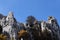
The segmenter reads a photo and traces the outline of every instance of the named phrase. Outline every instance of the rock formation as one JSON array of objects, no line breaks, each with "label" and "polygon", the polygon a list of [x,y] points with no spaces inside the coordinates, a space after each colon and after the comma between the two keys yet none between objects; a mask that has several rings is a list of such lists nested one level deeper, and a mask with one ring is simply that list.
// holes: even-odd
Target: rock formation
[{"label": "rock formation", "polygon": [[[56,18],[52,16],[50,16],[48,17],[48,21],[38,21],[35,17],[31,16],[28,16],[26,22],[27,23],[23,23],[17,22],[15,18],[14,17],[13,12],[9,12],[8,16],[3,16],[5,15],[0,14],[0,27],[1,25],[0,30],[0,34],[3,34],[7,36],[7,40],[23,40],[21,39],[26,40],[60,40],[60,28]],[[22,32],[22,30],[23,30],[23,31]],[[24,35],[21,35],[22,34]],[[19,36],[20,36],[20,37],[19,38]]]}]

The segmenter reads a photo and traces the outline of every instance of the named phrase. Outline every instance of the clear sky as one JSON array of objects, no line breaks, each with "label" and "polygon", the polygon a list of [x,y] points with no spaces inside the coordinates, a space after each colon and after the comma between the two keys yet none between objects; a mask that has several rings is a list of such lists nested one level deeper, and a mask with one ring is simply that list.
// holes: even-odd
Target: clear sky
[{"label": "clear sky", "polygon": [[4,15],[8,15],[9,10],[10,11],[13,11],[14,13],[14,15],[17,20],[17,21],[21,22],[25,22],[27,16],[31,15],[35,17],[39,20],[47,20],[48,16],[54,16],[58,21],[60,25],[60,0],[0,0],[0,13],[2,13]]}]

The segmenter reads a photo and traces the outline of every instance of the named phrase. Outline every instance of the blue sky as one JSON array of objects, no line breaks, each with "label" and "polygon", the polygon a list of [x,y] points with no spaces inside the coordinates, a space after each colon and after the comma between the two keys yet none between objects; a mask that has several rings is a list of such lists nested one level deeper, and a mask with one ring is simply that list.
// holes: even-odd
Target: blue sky
[{"label": "blue sky", "polygon": [[13,11],[14,13],[14,15],[17,20],[17,21],[21,22],[25,22],[27,16],[31,15],[35,17],[37,18],[35,19],[42,20],[47,20],[48,16],[54,16],[58,21],[60,25],[60,0],[0,0],[0,13],[2,13],[4,15],[8,15],[9,10],[10,11]]}]

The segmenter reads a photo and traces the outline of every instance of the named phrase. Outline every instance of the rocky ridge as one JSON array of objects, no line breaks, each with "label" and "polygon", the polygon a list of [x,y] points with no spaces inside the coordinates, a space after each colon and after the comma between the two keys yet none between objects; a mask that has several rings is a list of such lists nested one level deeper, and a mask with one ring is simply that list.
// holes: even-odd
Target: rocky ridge
[{"label": "rocky ridge", "polygon": [[[0,14],[0,26],[2,26],[0,29],[0,34],[3,34],[7,36],[7,39],[5,40],[13,40],[11,39],[16,40],[60,40],[60,28],[56,18],[52,16],[50,16],[48,17],[48,21],[38,21],[35,17],[31,16],[28,16],[26,22],[27,23],[21,23],[17,22],[15,18],[14,17],[13,12],[9,12],[8,16],[3,16],[5,15]],[[19,33],[19,34],[18,35],[18,33]],[[22,36],[22,34],[23,34],[23,35]],[[19,37],[19,35],[20,35],[20,36]],[[25,35],[25,36],[24,37],[24,35]]]}]

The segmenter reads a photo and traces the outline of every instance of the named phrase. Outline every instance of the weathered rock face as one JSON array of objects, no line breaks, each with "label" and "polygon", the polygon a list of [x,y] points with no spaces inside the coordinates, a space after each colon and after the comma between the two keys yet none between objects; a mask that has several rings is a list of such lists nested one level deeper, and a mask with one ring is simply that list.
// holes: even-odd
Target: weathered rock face
[{"label": "weathered rock face", "polygon": [[59,29],[60,31],[59,26],[57,22],[56,18],[52,17],[51,18],[50,16],[48,21],[51,21],[47,23],[51,24],[51,29],[50,29],[52,32],[53,36],[51,36],[55,39],[53,40],[60,40],[60,36]]},{"label": "weathered rock face", "polygon": [[7,21],[9,25],[13,25],[14,23],[14,17],[12,12],[9,12],[8,17],[7,15],[6,21]]},{"label": "weathered rock face", "polygon": [[[30,35],[33,35],[33,37],[35,37],[34,40],[37,40],[38,39],[38,40],[60,40],[60,28],[57,21],[56,18],[52,17],[52,16],[50,16],[48,17],[48,21],[46,22],[46,21],[42,21],[39,23],[38,21],[36,24],[33,24],[33,27],[28,26],[30,27],[30,30],[32,30],[30,31],[31,34],[31,31],[32,31],[33,34]],[[38,35],[39,34],[40,36],[39,37],[38,36],[36,36],[36,34]],[[35,33],[37,33],[35,34]],[[37,29],[38,29],[38,30]],[[37,31],[38,31],[38,32]],[[38,38],[37,38],[38,37]],[[40,38],[40,39],[39,39]]]},{"label": "weathered rock face", "polygon": [[[0,24],[2,26],[2,28],[3,29],[2,32],[3,32],[3,34],[7,35],[8,37],[7,40],[11,40],[14,39],[14,40],[21,40],[21,38],[24,40],[28,39],[27,40],[60,40],[60,28],[57,21],[56,18],[53,17],[51,16],[48,17],[48,21],[39,21],[35,19],[33,16],[29,16],[29,17],[27,17],[27,22],[26,23],[20,23],[16,21],[16,19],[14,18],[13,12],[9,12],[8,16],[4,16],[2,14],[0,14]],[[18,32],[20,32],[21,33],[21,30],[23,30],[26,31],[27,33],[24,33],[24,35],[26,34],[27,36],[24,36],[22,35],[23,37],[18,38]],[[21,34],[20,34],[21,35]],[[27,38],[28,37],[28,38]]]},{"label": "weathered rock face", "polygon": [[[17,25],[16,19],[14,17],[13,12],[9,12],[8,16],[4,17],[6,16],[2,16],[0,20],[0,25],[1,25],[3,30],[2,31],[2,32],[9,37],[10,35],[10,39],[12,40],[12,36],[14,40],[18,39],[17,38],[17,31],[18,33],[17,28],[18,28]],[[8,40],[8,39],[7,38],[7,40]],[[7,35],[7,34],[8,34],[8,35]]]}]

